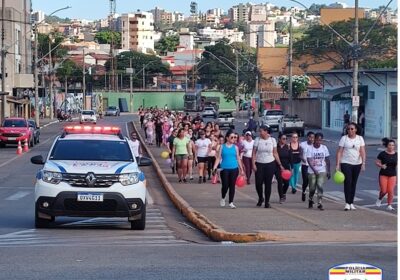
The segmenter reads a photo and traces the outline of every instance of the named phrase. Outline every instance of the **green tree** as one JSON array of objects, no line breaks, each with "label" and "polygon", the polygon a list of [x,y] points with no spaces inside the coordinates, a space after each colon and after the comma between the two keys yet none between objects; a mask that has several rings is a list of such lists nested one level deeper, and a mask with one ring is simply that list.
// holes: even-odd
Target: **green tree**
[{"label": "green tree", "polygon": [[105,30],[104,30],[96,33],[95,38],[99,44],[111,44],[112,40],[113,41],[115,46],[120,46],[121,42],[121,34],[120,32]]},{"label": "green tree", "polygon": [[179,36],[177,35],[171,35],[173,36],[168,36],[164,37],[155,44],[155,50],[161,55],[166,55],[167,52],[172,52],[176,50],[176,48],[179,44]]},{"label": "green tree", "polygon": [[[302,93],[306,91],[311,82],[309,77],[305,75],[296,75],[292,76],[292,90],[293,98],[298,98]],[[277,77],[279,85],[280,85],[284,93],[289,94],[289,77],[284,75]]]},{"label": "green tree", "polygon": [[[126,73],[126,68],[130,68],[130,61],[132,58],[132,68],[134,68],[133,83],[134,87],[142,87],[143,72],[143,68],[145,65],[146,85],[153,83],[152,82],[152,78],[159,75],[165,75],[167,76],[171,74],[167,65],[163,64],[160,58],[154,55],[143,54],[143,53],[132,51],[127,52],[123,52],[117,55],[115,59],[117,68],[117,73]],[[130,75],[124,75],[124,79],[123,83],[129,83]],[[105,66],[108,72],[111,72],[110,66],[110,62],[108,61]]]},{"label": "green tree", "polygon": [[321,8],[325,8],[328,6],[325,4],[317,4],[313,3],[309,8],[308,10],[311,14],[316,15],[320,15],[320,10]]},{"label": "green tree", "polygon": [[56,75],[58,79],[61,83],[64,83],[65,91],[66,93],[68,89],[68,84],[79,82],[81,82],[83,77],[82,76],[82,70],[74,61],[67,59],[62,63],[60,67],[58,67],[56,71]]},{"label": "green tree", "polygon": [[[227,101],[235,100],[236,90],[238,88],[239,93],[246,98],[247,97],[253,95],[255,88],[255,81],[254,77],[258,74],[254,68],[255,62],[255,53],[240,52],[244,49],[238,50],[242,55],[238,55],[239,75],[239,84],[236,86],[236,56],[231,47],[226,45],[226,42],[220,42],[213,46],[209,46],[204,49],[208,52],[203,53],[203,58],[197,66],[200,82],[210,88],[215,88],[223,92]],[[219,60],[215,58],[217,56]]]},{"label": "green tree", "polygon": [[[366,65],[369,60],[378,60],[380,61],[389,60],[397,57],[397,28],[393,25],[385,25],[378,23],[372,30],[365,41],[361,45],[359,51],[355,52],[353,48],[335,34],[325,25],[314,25],[304,32],[301,38],[294,42],[294,55],[297,57],[308,54],[313,56],[318,60],[327,60],[333,62],[336,68],[349,69],[352,67],[352,60],[355,53],[358,55],[360,63]],[[353,34],[354,20],[349,21],[332,22],[331,26],[349,42],[353,42]],[[360,19],[359,24],[359,36],[361,42],[366,34],[375,21],[368,19]]]}]

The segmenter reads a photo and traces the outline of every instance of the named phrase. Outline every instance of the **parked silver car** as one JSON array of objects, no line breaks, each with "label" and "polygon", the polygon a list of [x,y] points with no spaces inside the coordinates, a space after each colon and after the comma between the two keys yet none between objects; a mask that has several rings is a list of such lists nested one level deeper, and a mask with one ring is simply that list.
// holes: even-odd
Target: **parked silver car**
[{"label": "parked silver car", "polygon": [[109,106],[105,112],[105,116],[120,116],[120,111],[118,107],[114,106]]}]

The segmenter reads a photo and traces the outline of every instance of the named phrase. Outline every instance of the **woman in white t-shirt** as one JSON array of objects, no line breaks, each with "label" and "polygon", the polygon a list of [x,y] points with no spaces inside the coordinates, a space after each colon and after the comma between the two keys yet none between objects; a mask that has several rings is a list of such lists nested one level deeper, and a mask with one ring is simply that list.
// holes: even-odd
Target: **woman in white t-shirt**
[{"label": "woman in white t-shirt", "polygon": [[357,210],[353,204],[356,190],[357,181],[361,170],[365,170],[366,155],[365,144],[364,140],[362,136],[357,135],[357,124],[351,122],[347,127],[347,135],[342,136],[339,143],[339,147],[337,151],[336,164],[336,170],[340,170],[345,175],[344,186],[344,191],[346,203],[344,210],[346,211],[351,210]]},{"label": "woman in white t-shirt", "polygon": [[205,184],[206,180],[206,169],[205,167],[208,162],[208,153],[210,152],[211,148],[211,140],[205,137],[205,133],[204,129],[199,131],[199,136],[200,138],[196,140],[195,145],[195,151],[196,149],[195,158],[198,165],[199,177],[199,183],[200,185],[203,181]]},{"label": "woman in white t-shirt", "polygon": [[309,204],[308,208],[313,208],[313,197],[317,189],[318,192],[318,204],[317,208],[321,210],[325,210],[322,205],[323,189],[323,185],[326,180],[326,178],[330,179],[330,162],[329,157],[330,155],[327,147],[321,144],[323,139],[323,133],[316,133],[315,136],[313,145],[309,146],[307,149],[306,156],[308,164],[309,164],[308,169],[309,193]]},{"label": "woman in white t-shirt", "polygon": [[245,170],[247,180],[247,184],[250,184],[250,178],[252,174],[252,154],[254,143],[254,141],[252,137],[252,132],[248,130],[245,134],[245,138],[243,142],[242,141],[243,149],[242,156],[242,160]]}]

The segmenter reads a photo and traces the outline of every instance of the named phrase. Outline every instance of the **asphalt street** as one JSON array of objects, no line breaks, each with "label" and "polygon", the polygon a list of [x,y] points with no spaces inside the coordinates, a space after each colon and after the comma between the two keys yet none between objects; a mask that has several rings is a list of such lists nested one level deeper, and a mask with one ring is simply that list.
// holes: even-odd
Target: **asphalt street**
[{"label": "asphalt street", "polygon": [[[180,214],[166,197],[154,172],[150,166],[144,170],[149,181],[148,191],[151,196],[146,230],[141,232],[129,230],[129,224],[124,219],[84,218],[57,218],[55,226],[48,229],[34,229],[34,176],[41,167],[30,163],[30,157],[39,154],[46,155],[56,135],[60,134],[64,123],[57,123],[41,129],[41,143],[20,157],[15,154],[16,147],[9,146],[0,150],[0,279],[120,279],[124,278],[141,279],[328,279],[328,269],[338,264],[352,262],[364,262],[383,268],[384,279],[396,279],[397,271],[397,243],[364,244],[356,243],[312,243],[300,244],[278,243],[239,244],[211,242],[188,222]],[[372,179],[360,178],[360,190],[376,190],[376,173],[372,173],[374,168],[370,162],[377,155],[376,148],[368,152],[368,176]],[[118,118],[108,117],[98,124],[116,124],[125,130],[125,123],[133,119],[133,115],[124,115]],[[362,199],[359,203],[371,204],[375,200],[372,196],[364,195],[360,192],[356,195]],[[340,186],[328,184],[332,191],[341,191]]]}]

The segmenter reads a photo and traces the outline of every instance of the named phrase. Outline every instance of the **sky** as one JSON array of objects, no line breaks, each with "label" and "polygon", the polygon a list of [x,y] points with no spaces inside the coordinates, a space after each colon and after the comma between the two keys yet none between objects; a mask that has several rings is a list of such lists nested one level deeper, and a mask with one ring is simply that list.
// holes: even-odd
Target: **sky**
[{"label": "sky", "polygon": [[[70,6],[73,8],[56,13],[60,17],[68,17],[74,19],[86,19],[90,20],[97,19],[106,18],[109,13],[109,0],[32,0],[33,10],[43,10],[47,15],[60,8]],[[117,0],[116,9],[118,13],[123,13],[134,12],[138,10],[147,11],[157,6],[166,10],[183,12],[184,14],[189,15],[190,5],[191,0],[144,0],[140,1],[130,0]],[[227,11],[230,7],[239,3],[244,3],[248,2],[257,3],[262,3],[269,2],[275,5],[289,7],[298,5],[288,0],[275,0],[265,1],[259,0],[247,1],[225,0],[197,0],[199,10],[204,12],[209,9],[216,8],[221,8]],[[313,3],[324,4],[328,4],[336,2],[340,2],[345,3],[349,6],[354,6],[354,0],[301,0],[302,3],[308,7]],[[359,0],[359,6],[362,7],[376,8],[382,5],[386,6],[389,0]],[[397,8],[397,0],[393,0],[391,6],[392,10]]]}]

